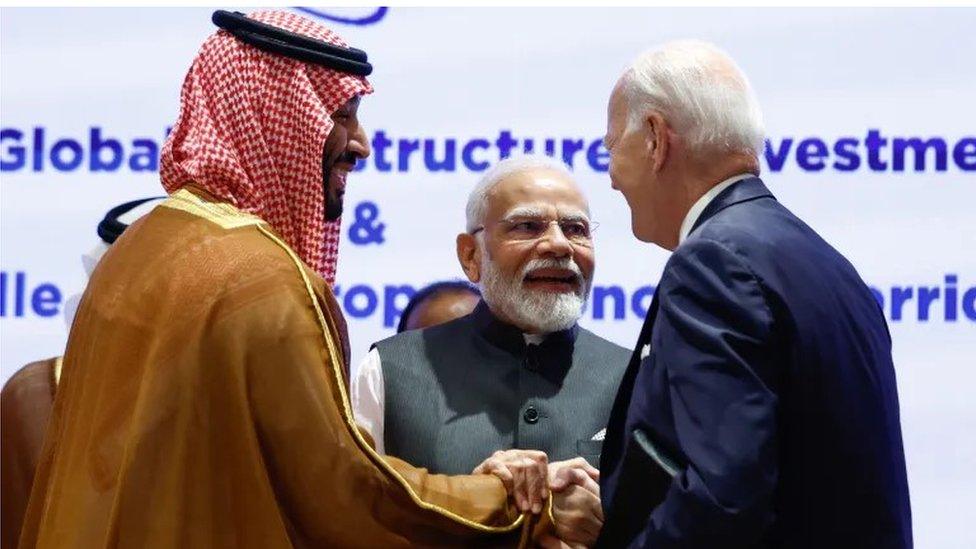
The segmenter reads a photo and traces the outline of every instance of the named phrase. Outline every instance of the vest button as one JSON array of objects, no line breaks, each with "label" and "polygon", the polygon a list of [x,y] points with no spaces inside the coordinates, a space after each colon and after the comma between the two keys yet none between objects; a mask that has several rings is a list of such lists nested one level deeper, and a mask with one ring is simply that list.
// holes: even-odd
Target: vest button
[{"label": "vest button", "polygon": [[530,424],[534,424],[538,422],[539,416],[539,412],[534,406],[530,405],[523,413],[523,417],[525,421]]}]

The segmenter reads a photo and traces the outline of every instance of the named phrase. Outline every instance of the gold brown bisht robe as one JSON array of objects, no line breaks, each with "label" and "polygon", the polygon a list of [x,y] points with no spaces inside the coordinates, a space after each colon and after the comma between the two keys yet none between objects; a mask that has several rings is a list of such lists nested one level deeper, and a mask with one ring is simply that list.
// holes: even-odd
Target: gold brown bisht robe
[{"label": "gold brown bisht robe", "polygon": [[61,379],[20,542],[20,548],[293,547],[520,546],[550,527],[551,508],[544,523],[516,513],[498,479],[489,475],[443,477],[378,454],[354,423],[346,390],[343,324],[330,288],[263,221],[195,190],[183,189],[127,230],[100,262],[81,302],[69,340]]}]

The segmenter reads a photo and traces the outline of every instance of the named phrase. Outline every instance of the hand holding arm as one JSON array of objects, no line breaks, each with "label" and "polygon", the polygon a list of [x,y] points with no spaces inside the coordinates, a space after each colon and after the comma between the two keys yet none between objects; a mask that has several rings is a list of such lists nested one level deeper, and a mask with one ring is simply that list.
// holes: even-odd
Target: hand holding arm
[{"label": "hand holding arm", "polygon": [[548,482],[548,458],[543,451],[513,449],[511,450],[497,451],[475,468],[471,474],[492,474],[500,479],[521,512],[531,512],[537,514],[541,512],[545,501],[549,497]]}]

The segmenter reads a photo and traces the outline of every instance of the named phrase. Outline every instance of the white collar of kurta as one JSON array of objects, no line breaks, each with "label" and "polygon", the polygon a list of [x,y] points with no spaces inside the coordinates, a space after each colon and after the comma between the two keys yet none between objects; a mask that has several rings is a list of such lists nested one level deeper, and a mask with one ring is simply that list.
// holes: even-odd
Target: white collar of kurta
[{"label": "white collar of kurta", "polygon": [[680,227],[679,236],[679,244],[685,240],[696,222],[709,204],[723,191],[735,183],[754,176],[753,174],[745,173],[733,176],[721,182],[710,189],[694,203],[686,215]]},{"label": "white collar of kurta", "polygon": [[546,337],[546,335],[540,334],[534,334],[522,333],[525,340],[526,344],[533,344],[537,345],[541,343]]}]

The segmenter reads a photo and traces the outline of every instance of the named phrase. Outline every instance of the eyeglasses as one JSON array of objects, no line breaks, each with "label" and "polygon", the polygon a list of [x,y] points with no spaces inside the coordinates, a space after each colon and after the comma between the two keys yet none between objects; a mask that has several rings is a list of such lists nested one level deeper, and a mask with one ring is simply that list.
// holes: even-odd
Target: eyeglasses
[{"label": "eyeglasses", "polygon": [[[592,247],[592,233],[600,224],[582,219],[563,219],[557,220],[538,218],[520,218],[506,219],[496,223],[502,227],[504,239],[518,241],[533,241],[541,239],[547,232],[551,224],[556,224],[565,238],[575,245],[587,247]],[[483,225],[469,232],[473,235],[487,228]]]}]

